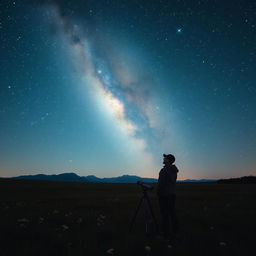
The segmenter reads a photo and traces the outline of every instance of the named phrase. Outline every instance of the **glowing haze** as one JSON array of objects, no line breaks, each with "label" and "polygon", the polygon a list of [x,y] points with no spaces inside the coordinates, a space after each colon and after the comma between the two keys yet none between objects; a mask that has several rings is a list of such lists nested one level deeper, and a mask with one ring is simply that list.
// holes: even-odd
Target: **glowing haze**
[{"label": "glowing haze", "polygon": [[[255,174],[255,110],[255,76],[253,70],[255,63],[251,57],[255,50],[255,45],[247,45],[247,49],[241,50],[239,46],[246,43],[231,30],[226,31],[222,42],[214,42],[215,35],[223,24],[232,24],[232,20],[237,20],[235,9],[231,11],[231,22],[222,14],[219,6],[208,6],[205,10],[210,13],[214,10],[220,15],[223,22],[210,29],[197,21],[202,18],[200,12],[191,15],[188,14],[203,7],[186,5],[183,12],[179,11],[181,3],[174,1],[172,5],[166,4],[165,8],[159,3],[148,1],[139,5],[132,1],[117,3],[120,1],[72,1],[40,1],[40,4],[8,4],[5,13],[8,21],[1,26],[5,40],[2,48],[5,71],[1,71],[3,79],[0,114],[3,121],[0,136],[2,140],[0,172],[2,176],[10,176],[41,173],[56,173],[73,171],[81,175],[93,174],[102,177],[118,176],[124,174],[134,174],[147,177],[156,177],[162,165],[162,153],[173,153],[177,159],[177,165],[181,171],[179,178],[217,178]],[[244,37],[250,38],[254,22],[248,18],[251,23],[251,28],[243,28],[244,24],[239,24]],[[206,24],[213,24],[216,16],[204,17]],[[234,52],[238,53],[230,62],[226,62],[227,56],[233,56]],[[15,41],[11,40],[15,33]],[[162,12],[156,12],[161,7]]]}]

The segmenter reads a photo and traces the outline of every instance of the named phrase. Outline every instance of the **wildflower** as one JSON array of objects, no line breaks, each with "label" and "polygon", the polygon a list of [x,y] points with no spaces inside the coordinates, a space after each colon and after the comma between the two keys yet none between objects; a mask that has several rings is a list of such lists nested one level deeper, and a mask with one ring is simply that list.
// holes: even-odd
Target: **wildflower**
[{"label": "wildflower", "polygon": [[169,249],[173,248],[172,247],[171,243],[170,245],[169,243],[167,247],[169,248],[167,249]]},{"label": "wildflower", "polygon": [[104,219],[107,217],[105,216],[101,214],[100,214],[99,218]]},{"label": "wildflower", "polygon": [[24,218],[20,219],[18,219],[17,222],[22,223],[28,223],[30,221],[28,219]]},{"label": "wildflower", "polygon": [[61,228],[62,226],[63,231],[65,231],[69,229],[70,228],[66,225],[62,225]]},{"label": "wildflower", "polygon": [[147,246],[144,247],[146,252],[149,253],[151,251],[151,247],[147,245]]},{"label": "wildflower", "polygon": [[107,250],[106,253],[112,255],[114,254],[114,248],[111,248]]},{"label": "wildflower", "polygon": [[97,216],[97,226],[99,226],[104,225],[104,220],[106,217],[104,215],[100,214],[98,218]]},{"label": "wildflower", "polygon": [[83,220],[80,216],[80,218],[78,218],[77,223],[80,224],[84,221]]},{"label": "wildflower", "polygon": [[97,221],[102,223],[104,221],[99,217],[98,216]]},{"label": "wildflower", "polygon": [[42,218],[41,216],[39,219],[39,224],[41,224],[44,220],[43,216]]},{"label": "wildflower", "polygon": [[19,224],[20,228],[26,228],[26,225],[23,223],[21,223]]}]

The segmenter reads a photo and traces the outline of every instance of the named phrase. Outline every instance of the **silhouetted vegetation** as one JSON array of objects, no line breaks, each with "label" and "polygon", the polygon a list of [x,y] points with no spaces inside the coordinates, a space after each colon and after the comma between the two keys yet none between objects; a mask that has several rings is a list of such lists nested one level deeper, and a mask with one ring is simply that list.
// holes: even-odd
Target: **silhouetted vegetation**
[{"label": "silhouetted vegetation", "polygon": [[256,184],[256,176],[245,176],[243,177],[235,178],[225,179],[221,179],[217,181],[217,183],[228,184]]}]

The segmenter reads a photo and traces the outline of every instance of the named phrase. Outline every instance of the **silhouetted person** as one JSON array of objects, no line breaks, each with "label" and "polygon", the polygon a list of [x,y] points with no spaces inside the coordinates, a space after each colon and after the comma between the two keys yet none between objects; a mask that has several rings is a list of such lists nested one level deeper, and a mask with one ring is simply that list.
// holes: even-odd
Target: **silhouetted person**
[{"label": "silhouetted person", "polygon": [[[175,205],[176,199],[176,184],[178,169],[173,163],[175,162],[175,157],[171,154],[167,155],[163,154],[163,161],[164,167],[160,170],[159,175],[157,191],[159,201],[160,209],[162,220],[162,229],[165,239],[170,239],[171,235],[175,238],[178,230],[178,221],[176,213]],[[170,221],[172,225],[172,234],[170,232]]]}]

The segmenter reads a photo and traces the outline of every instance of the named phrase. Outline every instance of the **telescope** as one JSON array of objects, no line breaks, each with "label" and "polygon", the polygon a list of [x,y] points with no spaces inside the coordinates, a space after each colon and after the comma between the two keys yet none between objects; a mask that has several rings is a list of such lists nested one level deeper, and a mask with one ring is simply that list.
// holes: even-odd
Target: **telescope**
[{"label": "telescope", "polygon": [[155,231],[157,231],[158,227],[157,228],[157,223],[149,197],[147,191],[152,190],[153,190],[153,186],[142,181],[137,181],[137,185],[141,186],[143,194],[136,209],[135,213],[132,219],[129,230],[131,231],[137,215],[141,206],[144,206],[144,213],[145,223],[145,231],[148,236],[149,233],[149,227],[151,224],[151,222],[153,222],[155,226]]},{"label": "telescope", "polygon": [[137,185],[140,185],[143,190],[153,190],[154,187],[153,186],[142,181],[137,181]]}]

